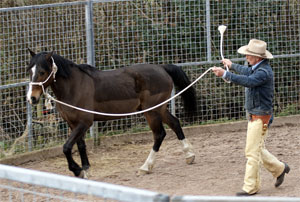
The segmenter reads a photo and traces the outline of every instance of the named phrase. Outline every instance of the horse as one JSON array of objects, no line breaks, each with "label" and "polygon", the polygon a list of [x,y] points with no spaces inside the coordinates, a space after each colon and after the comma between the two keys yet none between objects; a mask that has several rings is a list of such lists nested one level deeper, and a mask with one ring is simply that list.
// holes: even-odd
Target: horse
[{"label": "horse", "polygon": [[[53,52],[44,52],[36,53],[28,48],[31,58],[27,70],[30,76],[30,81],[26,99],[31,104],[37,104],[41,96],[49,86],[50,86],[57,100],[67,103],[74,106],[93,111],[111,113],[126,113],[144,110],[154,106],[170,98],[173,85],[180,91],[190,84],[189,79],[181,67],[174,65],[139,64],[108,71],[102,71],[88,64],[77,64]],[[71,132],[63,147],[63,152],[67,160],[69,169],[76,176],[82,178],[87,178],[87,173],[90,166],[86,150],[86,146],[84,137],[86,132],[95,121],[105,121],[123,117],[108,116],[89,113],[69,107],[56,102],[56,107],[60,115],[67,123],[71,130]],[[179,120],[168,111],[168,103],[154,109],[143,114],[153,133],[154,143],[146,161],[139,169],[140,172],[147,174],[152,172],[157,153],[166,135],[163,123],[167,124],[175,133],[178,139],[182,143],[182,148],[187,164],[192,164],[195,158],[195,154],[192,146],[185,136],[181,127]],[[190,87],[181,94],[185,111],[192,117],[196,109],[196,96],[194,87]],[[75,162],[72,156],[72,148],[76,142],[81,160],[81,167]]]}]

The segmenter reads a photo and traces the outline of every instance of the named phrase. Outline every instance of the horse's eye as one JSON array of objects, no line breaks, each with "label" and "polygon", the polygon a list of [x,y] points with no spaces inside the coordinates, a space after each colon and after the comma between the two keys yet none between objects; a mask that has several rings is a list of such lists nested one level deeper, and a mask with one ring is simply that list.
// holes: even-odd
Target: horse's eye
[{"label": "horse's eye", "polygon": [[42,77],[45,73],[46,72],[40,72],[40,74]]}]

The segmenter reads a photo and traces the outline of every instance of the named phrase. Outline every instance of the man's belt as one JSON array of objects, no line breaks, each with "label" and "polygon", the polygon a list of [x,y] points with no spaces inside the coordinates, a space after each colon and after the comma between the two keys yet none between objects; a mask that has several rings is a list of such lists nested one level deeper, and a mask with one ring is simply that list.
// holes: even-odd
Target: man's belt
[{"label": "man's belt", "polygon": [[263,130],[266,130],[268,127],[268,125],[272,115],[258,115],[250,114],[250,121],[252,122],[256,120],[261,119],[263,123]]}]

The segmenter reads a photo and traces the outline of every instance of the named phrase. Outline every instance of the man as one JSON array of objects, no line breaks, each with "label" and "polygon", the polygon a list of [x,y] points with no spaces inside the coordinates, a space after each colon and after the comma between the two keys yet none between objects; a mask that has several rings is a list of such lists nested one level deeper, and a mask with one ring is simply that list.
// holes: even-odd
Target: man
[{"label": "man", "polygon": [[272,102],[274,93],[273,72],[267,60],[273,58],[272,54],[267,49],[267,44],[263,41],[255,39],[251,39],[248,44],[238,49],[238,53],[245,55],[250,67],[232,63],[229,59],[222,60],[222,63],[240,74],[234,74],[219,67],[215,67],[212,69],[215,75],[223,78],[234,83],[245,87],[245,107],[246,111],[249,116],[245,153],[247,160],[243,187],[241,192],[236,193],[237,196],[250,196],[256,194],[261,189],[260,174],[260,162],[276,179],[275,187],[279,187],[283,183],[285,174],[291,170],[286,163],[281,162],[266,149],[265,146],[264,141],[267,135],[269,125],[271,124],[273,118],[272,113]]}]

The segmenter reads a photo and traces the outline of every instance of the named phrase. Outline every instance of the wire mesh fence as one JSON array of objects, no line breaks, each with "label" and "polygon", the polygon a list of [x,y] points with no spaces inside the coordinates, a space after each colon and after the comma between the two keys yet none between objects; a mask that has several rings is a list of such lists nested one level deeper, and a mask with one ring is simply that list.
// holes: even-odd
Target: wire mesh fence
[{"label": "wire mesh fence", "polygon": [[[36,106],[29,106],[25,99],[28,80],[26,68],[30,58],[27,48],[31,48],[35,51],[53,51],[77,63],[88,63],[102,70],[110,70],[133,64],[143,63],[174,64],[181,65],[192,81],[202,74],[206,69],[214,65],[220,66],[220,34],[217,30],[218,26],[223,24],[228,26],[224,36],[224,57],[232,59],[235,63],[245,64],[245,59],[236,52],[240,46],[246,45],[251,38],[258,38],[264,40],[268,43],[268,49],[275,57],[271,62],[275,77],[275,88],[274,111],[276,116],[300,114],[300,100],[299,96],[300,78],[299,62],[300,56],[300,4],[297,0],[290,1],[280,0],[258,1],[217,1],[179,0],[157,1],[110,0],[76,1],[23,1],[13,2],[2,1],[0,11],[0,89],[1,93],[0,102],[0,156],[5,157],[16,153],[30,151],[63,143],[69,132],[67,125],[60,117],[55,110],[46,110],[42,101]],[[197,92],[198,115],[190,122],[186,121],[181,100],[177,98],[172,110],[180,119],[183,126],[239,120],[245,119],[244,105],[244,88],[233,84],[228,84],[211,74],[208,74],[194,86]],[[95,123],[94,128],[86,137],[96,137],[100,134],[130,133],[148,130],[147,124],[142,116],[138,115],[111,121]]]}]

